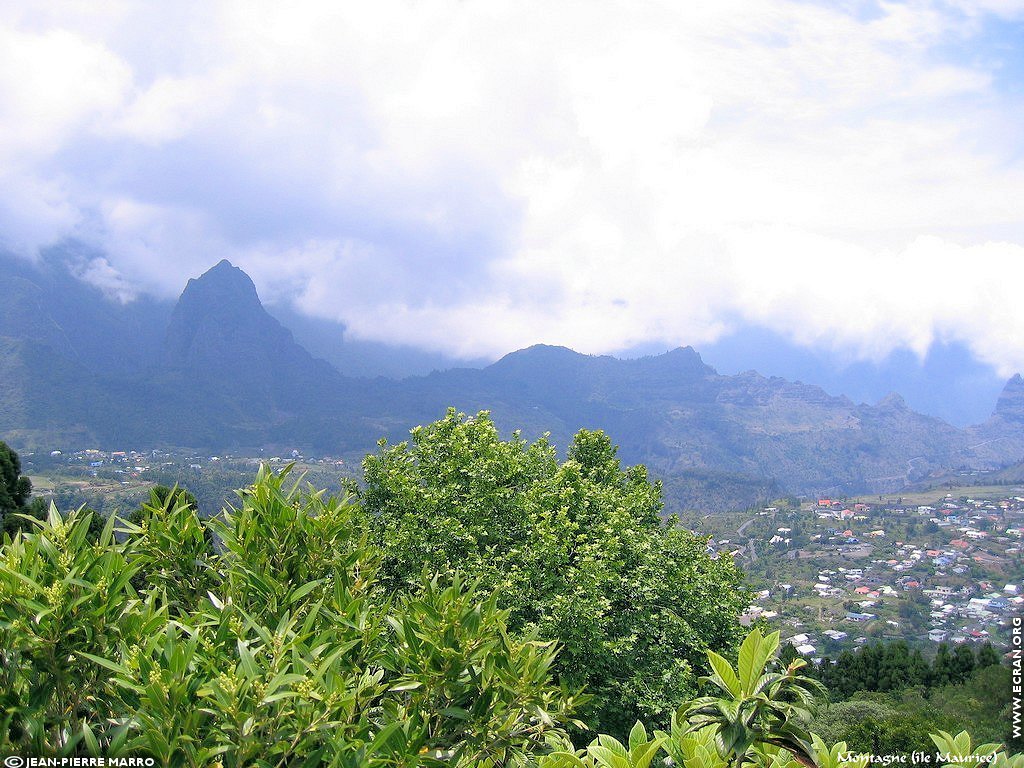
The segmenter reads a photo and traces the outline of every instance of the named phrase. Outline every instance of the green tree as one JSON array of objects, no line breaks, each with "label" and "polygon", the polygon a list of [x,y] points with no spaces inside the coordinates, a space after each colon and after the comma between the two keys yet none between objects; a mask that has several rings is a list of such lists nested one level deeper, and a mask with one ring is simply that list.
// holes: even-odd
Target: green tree
[{"label": "green tree", "polygon": [[407,589],[423,571],[441,575],[458,569],[497,591],[513,630],[555,639],[563,646],[555,668],[564,685],[587,688],[595,697],[587,716],[592,727],[623,737],[638,718],[664,726],[681,702],[696,691],[696,673],[706,668],[705,649],[734,649],[741,635],[737,617],[750,600],[740,574],[729,558],[713,559],[707,554],[706,540],[661,519],[661,485],[650,482],[644,467],[622,468],[615,447],[603,432],[580,431],[562,463],[545,438],[529,444],[517,434],[503,441],[486,411],[470,418],[451,410],[443,420],[412,430],[411,441],[382,447],[363,462],[366,486],[359,496],[382,554],[381,579],[393,589]]},{"label": "green tree", "polygon": [[940,643],[937,650],[936,656],[933,661],[929,678],[930,684],[934,686],[946,685],[952,683],[957,682],[957,668],[955,659],[947,643]]},{"label": "green tree", "polygon": [[910,656],[908,670],[908,684],[912,686],[927,686],[929,678],[929,667],[927,662],[919,649],[914,649]]},{"label": "green tree", "polygon": [[900,640],[886,644],[882,648],[882,657],[880,663],[877,689],[882,691],[899,690],[910,684],[911,658],[909,647],[905,641]]},{"label": "green tree", "polygon": [[13,533],[25,527],[25,522],[16,516],[27,513],[28,500],[31,494],[31,482],[29,478],[21,474],[21,464],[19,455],[4,442],[0,441],[0,515],[3,521],[4,532]]},{"label": "green tree", "polygon": [[979,669],[1000,664],[1000,659],[999,654],[995,650],[990,642],[986,642],[979,650],[977,658],[977,666]]},{"label": "green tree", "polygon": [[866,690],[869,683],[866,673],[861,653],[855,653],[844,649],[839,655],[831,671],[830,678],[826,683],[841,699],[849,698],[857,691]]},{"label": "green tree", "polygon": [[974,671],[976,662],[974,654],[970,646],[966,644],[961,644],[957,648],[954,654],[953,661],[953,665],[955,672],[954,682],[962,683],[968,679]]}]

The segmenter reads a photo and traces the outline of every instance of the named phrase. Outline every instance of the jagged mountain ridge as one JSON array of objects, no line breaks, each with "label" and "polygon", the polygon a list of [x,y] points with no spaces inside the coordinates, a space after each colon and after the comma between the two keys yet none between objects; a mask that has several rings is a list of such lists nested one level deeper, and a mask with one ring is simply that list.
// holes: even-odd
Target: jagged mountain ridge
[{"label": "jagged mountain ridge", "polygon": [[522,424],[527,430],[549,429],[556,443],[564,446],[577,427],[604,428],[614,436],[627,460],[641,461],[664,475],[697,469],[726,471],[756,477],[775,477],[784,487],[800,490],[839,488],[897,488],[947,464],[947,459],[968,449],[968,434],[934,418],[918,414],[893,399],[878,406],[858,405],[846,398],[830,396],[818,387],[748,373],[724,377],[703,363],[693,348],[681,348],[660,356],[630,360],[586,356],[564,349],[534,347],[514,353],[480,372],[443,373],[406,383],[405,389],[417,402],[441,405],[447,399],[467,410],[489,406],[500,423]]},{"label": "jagged mountain ridge", "polygon": [[897,394],[871,406],[828,394],[818,387],[750,372],[722,376],[688,346],[655,356],[629,360],[580,354],[565,348],[539,345],[512,353],[483,369],[455,369],[399,381],[348,378],[308,353],[262,306],[253,283],[243,271],[224,261],[188,284],[170,314],[158,355],[138,350],[136,370],[106,372],[85,361],[59,318],[45,311],[47,289],[24,276],[6,315],[23,319],[0,329],[0,431],[18,443],[45,446],[56,440],[92,440],[103,444],[174,445],[221,450],[286,444],[324,454],[369,451],[380,436],[402,440],[411,426],[439,418],[450,405],[468,412],[489,408],[503,429],[520,429],[529,437],[547,432],[563,448],[578,428],[605,428],[620,445],[624,460],[645,463],[665,478],[687,472],[720,473],[775,480],[792,492],[896,489],[938,470],[959,466],[999,466],[1024,456],[1024,379],[1010,379],[989,422],[964,431],[910,409]]}]

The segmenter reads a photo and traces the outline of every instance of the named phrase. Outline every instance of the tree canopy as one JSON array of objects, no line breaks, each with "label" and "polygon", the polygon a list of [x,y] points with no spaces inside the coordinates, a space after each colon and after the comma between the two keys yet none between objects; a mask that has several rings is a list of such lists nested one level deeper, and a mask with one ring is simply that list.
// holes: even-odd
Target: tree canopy
[{"label": "tree canopy", "polygon": [[21,530],[29,530],[33,527],[30,518],[42,521],[46,516],[48,505],[42,498],[31,499],[32,484],[29,478],[21,474],[21,464],[19,455],[4,442],[0,441],[0,519],[3,527],[2,532],[12,535]]},{"label": "tree canopy", "polygon": [[4,522],[4,529],[10,532],[18,529],[14,515],[26,513],[29,498],[31,494],[31,482],[29,478],[21,474],[20,456],[4,442],[0,441],[0,515]]},{"label": "tree canopy", "polygon": [[365,487],[359,496],[382,554],[381,575],[392,588],[403,589],[415,584],[423,570],[432,575],[461,571],[499,594],[500,604],[509,611],[509,628],[557,640],[563,648],[554,666],[563,684],[585,687],[595,696],[587,719],[597,728],[624,735],[639,717],[665,725],[681,702],[695,693],[697,676],[707,670],[706,649],[730,652],[741,636],[737,617],[750,599],[732,560],[709,557],[706,540],[662,518],[661,484],[651,482],[643,466],[623,468],[611,440],[603,431],[579,431],[562,462],[545,437],[529,444],[517,432],[504,441],[486,411],[469,418],[452,410],[440,421],[413,430],[409,441],[381,447],[364,461]]}]

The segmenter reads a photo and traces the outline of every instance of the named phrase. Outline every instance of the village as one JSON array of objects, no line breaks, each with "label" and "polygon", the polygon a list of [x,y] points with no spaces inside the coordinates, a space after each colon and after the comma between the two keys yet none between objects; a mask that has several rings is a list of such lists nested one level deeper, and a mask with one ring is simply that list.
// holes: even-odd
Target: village
[{"label": "village", "polygon": [[22,455],[22,468],[32,482],[33,496],[55,503],[62,512],[84,505],[104,515],[126,514],[147,500],[153,487],[157,485],[186,488],[197,501],[202,516],[213,516],[237,499],[237,490],[251,484],[260,464],[267,464],[279,472],[290,466],[293,476],[334,492],[341,492],[358,467],[358,462],[335,456],[306,457],[297,450],[282,450],[280,455],[209,455],[183,449],[111,450],[85,448],[64,451],[57,449],[47,452],[27,452]]},{"label": "village", "polygon": [[748,624],[760,619],[778,628],[800,654],[815,658],[830,656],[876,639],[902,639],[915,646],[941,642],[1006,644],[1011,617],[1024,611],[1024,572],[1021,537],[1024,526],[1024,495],[978,498],[950,494],[930,504],[913,504],[904,499],[840,501],[824,498],[790,507],[767,506],[737,528],[740,537],[712,538],[710,544],[718,553],[733,555],[749,574],[758,591],[744,619]]},{"label": "village", "polygon": [[277,465],[293,462],[307,462],[320,465],[343,467],[347,464],[343,458],[327,456],[307,459],[297,450],[292,450],[284,456],[215,456],[197,455],[192,452],[154,449],[146,451],[127,450],[107,451],[96,449],[78,449],[66,453],[60,450],[54,450],[44,455],[29,452],[23,455],[25,467],[31,469],[52,469],[57,468],[78,469],[90,476],[97,477],[104,470],[131,477],[138,477],[155,469],[186,466],[191,470],[200,471],[208,464],[213,466],[236,465],[255,468],[264,462]]}]

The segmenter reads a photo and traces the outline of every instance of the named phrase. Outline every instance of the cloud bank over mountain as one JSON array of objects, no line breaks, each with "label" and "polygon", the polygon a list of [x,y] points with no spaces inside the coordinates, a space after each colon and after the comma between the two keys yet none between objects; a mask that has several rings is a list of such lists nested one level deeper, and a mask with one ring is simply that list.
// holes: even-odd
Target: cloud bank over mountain
[{"label": "cloud bank over mountain", "polygon": [[139,290],[175,295],[185,278],[224,256],[251,273],[263,297],[345,323],[351,337],[408,344],[461,356],[492,356],[542,340],[597,354],[644,344],[708,343],[755,325],[803,345],[871,360],[905,348],[923,357],[934,343],[961,343],[1003,375],[1024,368],[1024,306],[1016,292],[1024,277],[1024,132],[1021,125],[1024,4],[1017,2],[723,2],[683,8],[675,4],[452,2],[362,4],[179,3],[161,8],[129,1],[94,7],[56,1],[0,11],[0,245],[31,258],[43,247],[72,238],[96,249],[79,276],[126,302]]}]

